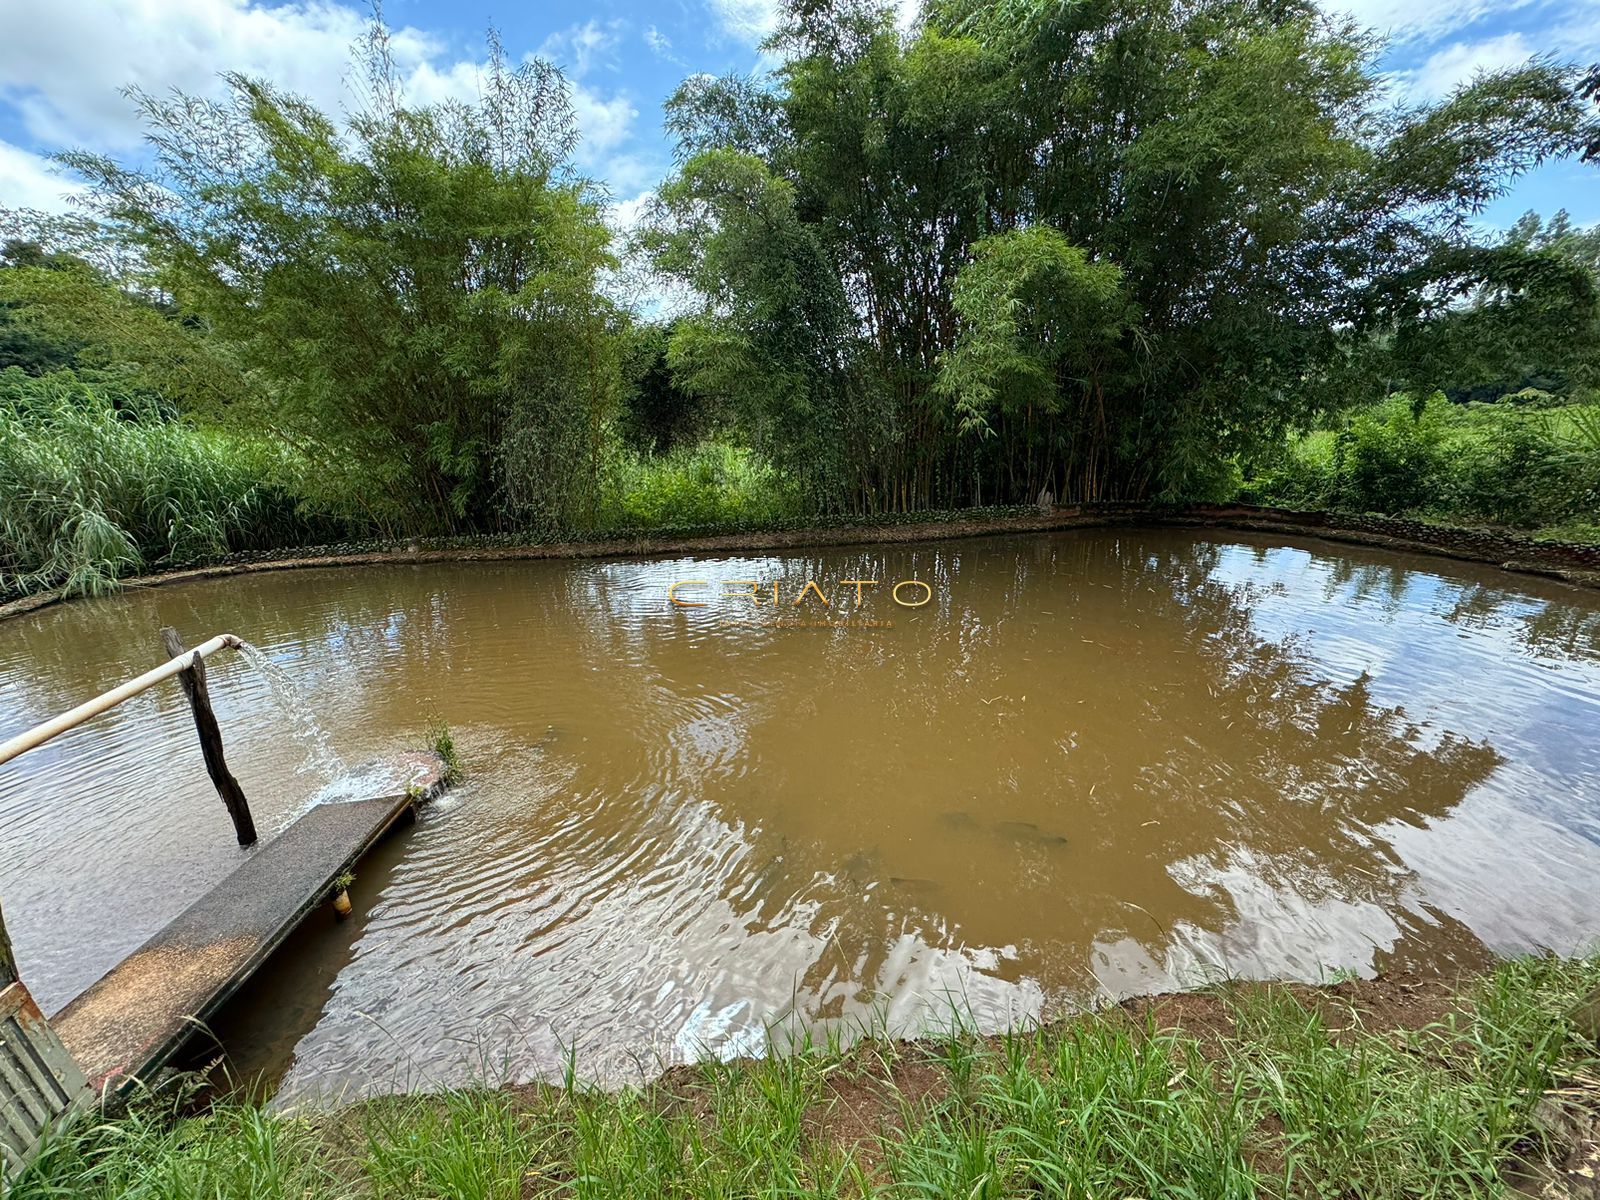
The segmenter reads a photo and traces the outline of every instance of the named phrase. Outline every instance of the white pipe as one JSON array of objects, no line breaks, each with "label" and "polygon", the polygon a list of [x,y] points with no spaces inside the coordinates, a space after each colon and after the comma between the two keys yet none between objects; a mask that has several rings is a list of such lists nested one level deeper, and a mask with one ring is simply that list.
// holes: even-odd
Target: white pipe
[{"label": "white pipe", "polygon": [[220,634],[159,666],[106,692],[95,698],[0,744],[0,765],[109,709],[192,666],[196,662],[223,648],[239,648],[242,642],[233,634]]}]

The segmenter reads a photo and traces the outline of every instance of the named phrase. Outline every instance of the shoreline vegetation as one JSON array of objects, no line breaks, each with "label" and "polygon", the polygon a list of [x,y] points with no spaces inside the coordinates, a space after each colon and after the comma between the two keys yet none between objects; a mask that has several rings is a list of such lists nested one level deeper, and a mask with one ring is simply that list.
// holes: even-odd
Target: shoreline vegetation
[{"label": "shoreline vegetation", "polygon": [[[1171,527],[1275,533],[1448,558],[1557,579],[1577,586],[1600,587],[1600,543],[1537,538],[1503,528],[1476,528],[1369,513],[1311,511],[1241,503],[1218,504],[1117,504],[1013,507],[861,517],[826,522],[797,520],[756,525],[666,527],[534,540],[515,534],[377,540],[219,554],[157,573],[118,580],[117,588],[134,590],[260,572],[436,562],[645,557],[682,554],[944,540],[1109,527]],[[64,589],[13,596],[0,603],[0,621],[76,598]]]},{"label": "shoreline vegetation", "polygon": [[[76,182],[73,214],[0,209],[0,616],[124,588],[295,567],[780,548],[1149,523],[1271,532],[1431,553],[1600,586],[1600,231],[1547,212],[1489,231],[1482,218],[1540,165],[1600,160],[1600,70],[1557,46],[1424,97],[1386,65],[1381,35],[1304,0],[924,0],[915,11],[867,0],[779,0],[758,73],[714,77],[691,67],[662,109],[671,165],[623,218],[609,185],[584,173],[574,83],[539,53],[511,52],[492,29],[472,94],[432,103],[410,96],[379,6],[353,50],[349,104],[326,111],[277,82],[226,70],[207,93],[126,90],[144,141],[123,160],[85,150],[55,156]],[[677,1069],[641,1093],[527,1087],[372,1102],[338,1114],[285,1116],[235,1101],[150,1100],[119,1119],[89,1119],[52,1141],[7,1197],[741,1197],[887,1195],[958,1197],[1492,1196],[1524,1159],[1533,1190],[1570,1168],[1593,1190],[1597,1052],[1565,1015],[1600,979],[1589,959],[1510,961],[1454,993],[1435,982],[1226,988],[1000,1036],[814,1046],[752,1062]]]},{"label": "shoreline vegetation", "polygon": [[1464,975],[1458,983],[1401,973],[1314,985],[1241,982],[1131,1001],[1043,1025],[984,1037],[953,1028],[918,1040],[794,1038],[767,1057],[673,1067],[646,1084],[607,1092],[578,1083],[574,1064],[562,1082],[375,1098],[346,1107],[273,1111],[181,1081],[138,1099],[118,1118],[88,1117],[50,1140],[8,1193],[12,1200],[241,1196],[341,1200],[372,1196],[497,1200],[566,1194],[586,1198],[931,1196],[986,1200],[1027,1196],[1334,1197],[1591,1196],[1600,1162],[1600,1055],[1594,1009],[1600,957],[1511,959]]}]

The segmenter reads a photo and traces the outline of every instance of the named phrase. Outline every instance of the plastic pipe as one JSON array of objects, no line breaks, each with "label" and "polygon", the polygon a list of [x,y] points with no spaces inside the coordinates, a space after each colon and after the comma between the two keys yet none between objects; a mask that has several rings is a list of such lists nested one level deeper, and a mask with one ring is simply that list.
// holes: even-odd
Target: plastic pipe
[{"label": "plastic pipe", "polygon": [[242,641],[233,634],[218,635],[159,666],[64,713],[0,744],[0,765],[40,745],[192,666],[194,662],[224,648],[238,649]]}]

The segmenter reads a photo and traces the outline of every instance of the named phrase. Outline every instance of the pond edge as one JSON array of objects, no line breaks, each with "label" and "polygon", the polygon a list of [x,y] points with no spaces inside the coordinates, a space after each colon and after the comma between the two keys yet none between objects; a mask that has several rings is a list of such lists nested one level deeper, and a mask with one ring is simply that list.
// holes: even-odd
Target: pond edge
[{"label": "pond edge", "polygon": [[[944,514],[925,520],[886,517],[883,521],[797,528],[680,535],[625,535],[586,541],[428,546],[417,539],[361,551],[321,553],[314,547],[296,553],[171,570],[122,580],[122,590],[139,589],[267,571],[444,562],[657,557],[707,551],[737,551],[933,541],[1086,528],[1131,526],[1180,527],[1289,534],[1491,565],[1508,572],[1540,576],[1587,588],[1600,588],[1600,545],[1540,540],[1508,532],[1441,525],[1381,515],[1295,510],[1237,503],[1172,505],[1144,503],[1105,503],[1064,506],[1018,514]],[[40,610],[76,598],[49,591],[0,603],[0,620]]]}]

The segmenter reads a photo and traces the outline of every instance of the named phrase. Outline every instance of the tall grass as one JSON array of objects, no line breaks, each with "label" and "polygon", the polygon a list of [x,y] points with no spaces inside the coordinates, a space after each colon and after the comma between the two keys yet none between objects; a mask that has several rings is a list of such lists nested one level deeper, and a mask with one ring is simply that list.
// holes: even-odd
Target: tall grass
[{"label": "tall grass", "polygon": [[145,398],[115,394],[62,372],[35,379],[13,369],[0,374],[0,595],[58,589],[68,594],[97,594],[113,589],[118,578],[146,568],[187,563],[234,550],[295,542],[306,530],[290,498],[266,481],[267,474],[284,466],[283,457],[258,444],[170,419]]},{"label": "tall grass", "polygon": [[798,488],[749,450],[717,442],[706,442],[659,456],[647,456],[619,449],[610,462],[603,490],[600,523],[604,529],[652,529],[715,526],[759,527],[798,516],[802,508]]},{"label": "tall grass", "polygon": [[987,1039],[956,1029],[923,1043],[870,1038],[849,1048],[803,1040],[766,1059],[678,1068],[648,1088],[606,1093],[566,1084],[385,1099],[337,1112],[292,1118],[227,1101],[188,1118],[150,1100],[124,1119],[80,1126],[54,1138],[13,1188],[12,1200],[219,1197],[443,1197],[483,1200],[569,1195],[589,1200],[642,1197],[1063,1197],[1469,1197],[1502,1195],[1508,1163],[1542,1153],[1530,1113],[1555,1082],[1600,1109],[1595,1046],[1576,1035],[1565,1014],[1600,978],[1600,958],[1508,962],[1422,1029],[1365,1028],[1358,1010],[1332,994],[1314,1001],[1278,986],[1224,986],[1195,1030],[1120,1011]]}]

